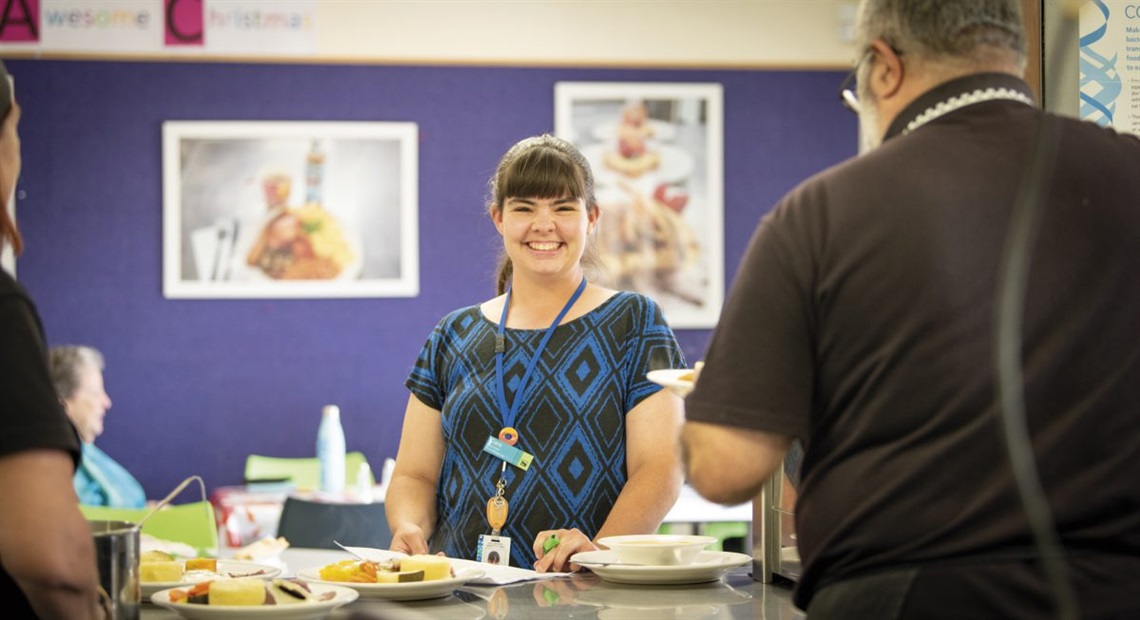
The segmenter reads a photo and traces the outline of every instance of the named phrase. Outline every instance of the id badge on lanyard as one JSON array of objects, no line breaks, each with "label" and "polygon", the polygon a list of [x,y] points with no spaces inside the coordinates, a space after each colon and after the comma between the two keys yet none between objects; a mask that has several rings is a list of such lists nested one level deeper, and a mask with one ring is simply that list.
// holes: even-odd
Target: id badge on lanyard
[{"label": "id badge on lanyard", "polygon": [[525,388],[545,347],[559,324],[586,288],[587,280],[583,278],[577,289],[545,332],[528,364],[516,391],[514,400],[508,408],[503,377],[503,357],[505,349],[505,329],[511,297],[511,288],[507,290],[503,309],[496,336],[496,372],[499,406],[504,415],[504,426],[497,437],[489,436],[482,450],[502,461],[494,495],[487,502],[487,519],[491,529],[491,535],[480,535],[477,546],[476,560],[493,564],[509,565],[511,538],[499,535],[508,517],[509,506],[505,494],[506,484],[505,475],[507,466],[511,465],[525,472],[534,460],[534,456],[517,447],[520,435],[514,426],[519,406],[523,399]]}]

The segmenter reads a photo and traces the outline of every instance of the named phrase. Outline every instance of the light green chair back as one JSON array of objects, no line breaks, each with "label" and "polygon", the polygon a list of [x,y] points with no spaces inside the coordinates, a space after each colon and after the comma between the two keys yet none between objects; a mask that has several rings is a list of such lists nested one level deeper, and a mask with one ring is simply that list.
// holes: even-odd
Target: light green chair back
[{"label": "light green chair back", "polygon": [[[184,543],[197,549],[206,556],[216,554],[219,546],[217,525],[212,504],[207,501],[168,506],[158,511],[143,524],[141,531],[158,539]],[[118,520],[137,523],[151,510],[147,508],[138,509],[112,508],[100,506],[80,505],[80,510],[88,520]]]},{"label": "light green chair back", "polygon": [[[716,542],[709,545],[705,550],[712,551],[725,551],[725,541],[731,539],[738,539],[747,547],[746,541],[751,529],[751,522],[708,522],[699,524],[699,533],[717,538]],[[682,525],[665,523],[658,528],[657,534],[686,534],[691,533],[691,524]],[[749,554],[750,550],[744,548],[743,553]]]},{"label": "light green chair back", "polygon": [[[320,487],[320,465],[317,457],[299,457],[295,458],[275,457],[252,454],[247,457],[244,476],[246,481],[267,480],[289,478],[297,490],[312,490]],[[368,462],[362,451],[346,452],[345,461],[345,474],[346,488],[355,488],[357,473],[361,465]],[[370,484],[375,484],[374,475],[370,473]]]}]

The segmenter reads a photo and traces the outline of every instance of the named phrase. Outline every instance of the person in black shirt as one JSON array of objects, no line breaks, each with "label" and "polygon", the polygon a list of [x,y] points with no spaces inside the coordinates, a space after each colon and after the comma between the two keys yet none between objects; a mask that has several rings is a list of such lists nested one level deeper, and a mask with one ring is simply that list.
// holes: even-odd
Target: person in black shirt
[{"label": "person in black shirt", "polygon": [[[27,293],[8,273],[0,269],[0,499],[0,599],[6,618],[57,620],[84,620],[104,617],[98,593],[99,580],[91,528],[79,510],[72,479],[80,454],[80,444],[57,396],[49,374],[45,341],[38,314]],[[17,127],[21,111],[14,100],[0,127],[0,238],[0,250],[9,243],[18,254],[23,242],[6,209],[22,167]],[[6,72],[0,70],[0,79],[8,80]]]},{"label": "person in black shirt", "polygon": [[[856,21],[858,97],[846,98],[859,112],[868,152],[812,177],[784,197],[759,225],[738,270],[695,388],[687,399],[682,441],[690,484],[710,500],[729,503],[753,498],[796,438],[804,443],[796,512],[797,543],[804,569],[793,599],[812,618],[1054,618],[1055,595],[1071,590],[1082,618],[1140,618],[1135,582],[1140,572],[1140,402],[1140,139],[1084,122],[1043,113],[1024,81],[1024,34],[1017,0],[864,0]],[[1042,177],[1023,314],[1021,362],[1027,426],[1036,468],[1059,542],[1070,588],[1050,586],[1006,455],[996,377],[995,324],[1006,238],[1021,185],[1045,123],[1056,137],[1055,165]]]}]

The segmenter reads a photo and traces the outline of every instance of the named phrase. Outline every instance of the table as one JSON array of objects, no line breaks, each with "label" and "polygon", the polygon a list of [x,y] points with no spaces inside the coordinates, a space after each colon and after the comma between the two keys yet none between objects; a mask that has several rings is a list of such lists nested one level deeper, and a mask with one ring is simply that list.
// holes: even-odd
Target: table
[{"label": "table", "polygon": [[[375,600],[359,600],[336,610],[328,616],[329,620],[377,620],[381,619],[438,620],[537,618],[595,618],[599,619],[722,618],[785,620],[806,618],[790,601],[790,582],[782,581],[766,584],[753,581],[746,566],[729,573],[717,582],[706,584],[658,586],[610,584],[587,572],[565,577],[499,586],[466,586],[444,598],[422,601],[394,602]],[[340,551],[290,548],[280,558],[286,567],[283,575],[292,576],[299,570],[349,558],[348,554]],[[142,605],[140,620],[173,620],[180,617],[175,613],[149,604]]]}]

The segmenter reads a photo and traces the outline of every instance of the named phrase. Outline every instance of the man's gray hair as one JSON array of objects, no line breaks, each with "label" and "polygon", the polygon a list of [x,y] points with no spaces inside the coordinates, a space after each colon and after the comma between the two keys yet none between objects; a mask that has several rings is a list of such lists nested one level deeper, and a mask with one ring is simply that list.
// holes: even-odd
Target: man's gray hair
[{"label": "man's gray hair", "polygon": [[50,348],[49,357],[51,376],[59,397],[65,399],[71,398],[77,390],[80,382],[80,373],[82,369],[91,366],[95,367],[102,371],[105,366],[103,355],[97,350],[89,346],[77,345],[63,345]]},{"label": "man's gray hair", "polygon": [[866,50],[874,39],[881,39],[907,55],[923,61],[942,62],[961,62],[981,64],[996,50],[1014,53],[1018,66],[1024,66],[1026,45],[1024,27],[1018,0],[864,0],[860,7],[856,23],[856,42],[860,50]]}]

